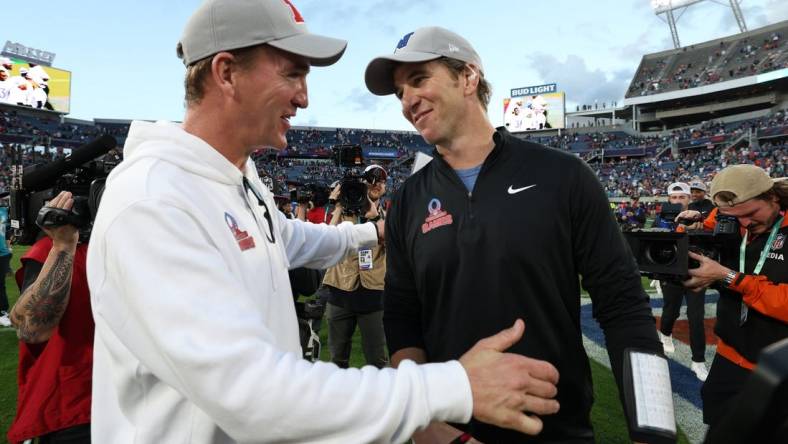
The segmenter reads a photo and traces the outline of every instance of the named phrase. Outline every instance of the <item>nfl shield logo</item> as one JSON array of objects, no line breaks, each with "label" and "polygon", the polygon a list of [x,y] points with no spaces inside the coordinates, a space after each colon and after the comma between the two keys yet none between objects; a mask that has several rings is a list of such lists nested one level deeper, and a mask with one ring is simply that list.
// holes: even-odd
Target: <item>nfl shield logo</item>
[{"label": "nfl shield logo", "polygon": [[771,249],[772,251],[781,250],[784,245],[786,237],[784,234],[779,234],[772,244]]}]

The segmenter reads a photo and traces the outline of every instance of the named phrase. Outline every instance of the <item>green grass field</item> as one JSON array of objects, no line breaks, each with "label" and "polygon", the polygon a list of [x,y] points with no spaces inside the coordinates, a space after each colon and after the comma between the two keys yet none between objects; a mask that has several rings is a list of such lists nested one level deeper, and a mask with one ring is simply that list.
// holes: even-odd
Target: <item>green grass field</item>
[{"label": "green grass field", "polygon": [[[622,410],[618,397],[616,385],[610,370],[592,360],[591,367],[594,384],[595,402],[592,412],[592,420],[596,433],[597,442],[608,444],[630,443]],[[18,352],[17,337],[12,329],[0,329],[0,442],[6,442],[6,433],[14,418],[17,394],[16,383]],[[365,363],[361,349],[360,336],[357,332],[353,339],[353,345],[350,366],[362,367]],[[6,286],[11,307],[18,298],[18,290],[15,282],[10,276],[6,276]],[[320,359],[329,361],[326,333],[327,329],[324,319],[321,335],[322,350]],[[16,270],[20,267],[19,258],[27,248],[16,247],[11,269]],[[688,443],[686,438],[682,433],[679,438],[679,443]],[[644,286],[649,283],[646,279]]]},{"label": "green grass field", "polygon": [[[0,442],[7,442],[6,435],[8,429],[15,416],[17,396],[17,385],[16,381],[18,361],[18,341],[14,330],[9,328],[0,328]],[[16,283],[10,275],[6,275],[5,280],[10,306],[16,302],[19,294]],[[19,257],[27,251],[27,247],[16,246],[10,268],[15,271],[20,267]]]}]

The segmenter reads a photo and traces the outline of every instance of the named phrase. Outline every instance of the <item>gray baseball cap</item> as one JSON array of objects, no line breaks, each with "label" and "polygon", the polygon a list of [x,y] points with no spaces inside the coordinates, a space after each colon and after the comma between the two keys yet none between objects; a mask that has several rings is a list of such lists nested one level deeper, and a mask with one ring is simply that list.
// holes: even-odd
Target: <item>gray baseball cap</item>
[{"label": "gray baseball cap", "polygon": [[690,190],[695,189],[706,192],[707,191],[707,187],[706,186],[702,181],[698,180],[694,180],[694,181],[689,182]]},{"label": "gray baseball cap", "polygon": [[301,15],[289,0],[206,0],[191,16],[184,30],[176,49],[178,55],[186,66],[219,52],[249,47],[265,43],[290,53],[306,57],[314,66],[327,66],[337,62],[346,49],[347,41],[309,33]]},{"label": "gray baseball cap", "polygon": [[468,41],[456,33],[440,27],[423,27],[407,34],[401,38],[393,54],[381,56],[374,59],[368,64],[365,74],[365,82],[370,92],[377,95],[389,95],[395,92],[393,81],[393,72],[400,63],[417,63],[429,61],[444,57],[455,59],[478,66],[483,71],[481,59]]}]

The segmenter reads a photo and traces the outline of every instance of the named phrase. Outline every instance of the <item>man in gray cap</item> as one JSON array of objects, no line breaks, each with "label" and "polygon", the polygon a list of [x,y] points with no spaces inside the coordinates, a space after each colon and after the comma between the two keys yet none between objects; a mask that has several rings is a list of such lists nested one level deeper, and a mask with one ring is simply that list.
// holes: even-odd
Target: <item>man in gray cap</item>
[{"label": "man in gray cap", "polygon": [[[580,275],[594,302],[593,313],[604,330],[614,374],[621,387],[624,349],[633,346],[659,353],[655,322],[635,264],[610,211],[606,194],[591,170],[579,159],[567,153],[513,138],[504,128],[494,129],[487,114],[490,90],[480,56],[463,37],[440,27],[426,27],[408,33],[399,41],[393,54],[373,59],[364,74],[368,90],[377,95],[397,94],[404,116],[435,149],[433,160],[407,180],[393,201],[387,222],[387,274],[385,284],[384,323],[393,365],[409,362],[438,362],[459,357],[467,347],[517,318],[525,318],[529,332],[510,349],[515,353],[550,361],[561,373],[558,389],[559,413],[540,417],[545,427],[536,440],[550,442],[593,442],[594,438],[589,418],[593,399],[591,377],[580,329]],[[522,434],[483,424],[476,418],[467,425],[456,425],[478,440],[485,442],[520,442],[526,439]],[[448,442],[462,432],[446,424],[435,423],[416,440],[435,438],[436,442]],[[651,436],[634,434],[647,441]]]},{"label": "man in gray cap", "polygon": [[405,363],[399,370],[373,368],[342,370],[331,364],[301,360],[298,328],[287,269],[300,267],[325,268],[339,261],[348,252],[375,245],[384,232],[382,223],[319,225],[288,219],[277,210],[273,196],[262,183],[249,156],[258,147],[286,148],[289,119],[308,104],[306,78],[311,65],[324,66],[336,62],[345,50],[345,41],[309,34],[299,11],[287,0],[207,0],[191,17],[176,49],[186,66],[186,114],[183,124],[133,122],[124,148],[125,160],[111,172],[95,224],[87,268],[96,332],[95,336],[92,420],[94,443],[145,443],[314,442],[356,443],[402,441],[432,420],[465,422],[474,414],[489,422],[536,434],[540,426],[520,411],[556,412],[556,371],[550,364],[500,352],[519,339],[525,327],[521,320],[499,334],[483,340],[459,360],[426,366]]},{"label": "man in gray cap", "polygon": [[691,193],[691,201],[687,209],[699,211],[703,218],[707,217],[711,211],[716,207],[706,196],[707,190],[706,184],[700,179],[689,181],[689,185]]},{"label": "man in gray cap", "polygon": [[710,195],[718,207],[704,222],[705,229],[712,230],[718,222],[717,214],[736,218],[741,228],[742,239],[738,257],[724,258],[722,264],[691,252],[692,257],[700,262],[700,267],[688,270],[691,278],[684,284],[695,291],[717,284],[720,291],[715,332],[719,339],[714,359],[702,390],[704,422],[714,426],[733,406],[733,399],[743,387],[752,370],[756,366],[760,351],[766,346],[788,337],[788,269],[786,265],[788,229],[785,213],[788,208],[788,181],[784,179],[773,179],[762,169],[754,165],[734,165],[724,169],[713,178]]}]

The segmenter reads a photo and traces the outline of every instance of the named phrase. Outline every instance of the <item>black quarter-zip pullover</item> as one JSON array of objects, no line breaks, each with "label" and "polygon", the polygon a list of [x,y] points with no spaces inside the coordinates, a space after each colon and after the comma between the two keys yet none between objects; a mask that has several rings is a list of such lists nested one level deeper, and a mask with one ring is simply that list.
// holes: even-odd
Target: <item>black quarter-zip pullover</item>
[{"label": "black quarter-zip pullover", "polygon": [[384,324],[390,353],[409,347],[423,348],[430,362],[457,359],[479,340],[511,326],[517,318],[525,319],[525,336],[508,351],[551,362],[560,372],[557,398],[561,406],[557,414],[543,417],[544,429],[536,438],[473,421],[467,429],[482,442],[593,441],[590,414],[593,397],[589,363],[583,347],[580,323],[580,279],[592,298],[594,316],[604,330],[613,370],[620,389],[623,349],[630,346],[661,352],[647,295],[643,291],[637,267],[612,214],[604,190],[588,166],[572,154],[517,139],[501,128],[494,135],[495,146],[483,164],[473,190],[469,193],[453,169],[436,153],[433,161],[407,180],[395,198],[386,225],[387,253]]}]

